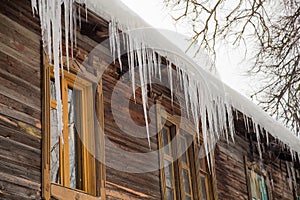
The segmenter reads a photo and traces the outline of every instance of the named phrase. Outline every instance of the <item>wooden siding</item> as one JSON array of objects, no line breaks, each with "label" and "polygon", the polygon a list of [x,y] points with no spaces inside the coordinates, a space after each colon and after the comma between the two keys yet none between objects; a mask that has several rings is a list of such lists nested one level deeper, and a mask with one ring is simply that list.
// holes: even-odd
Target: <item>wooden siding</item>
[{"label": "wooden siding", "polygon": [[[42,84],[41,47],[40,23],[37,17],[33,17],[29,0],[3,0],[0,9],[0,200],[15,199],[41,199],[41,140],[43,135],[41,131],[41,114],[42,110],[41,101],[42,92],[40,88]],[[137,104],[131,98],[129,107],[122,107],[117,103],[111,105],[111,94],[120,76],[120,70],[118,64],[112,65],[104,62],[105,58],[109,57],[109,49],[103,46],[100,54],[91,58],[91,62],[100,60],[102,64],[93,67],[108,67],[103,77],[103,89],[105,113],[105,133],[111,141],[121,148],[129,152],[149,152],[157,149],[157,136],[151,137],[151,150],[149,149],[147,138],[137,138],[122,133],[114,120],[111,108],[118,109],[118,116],[122,121],[121,127],[126,129],[127,121],[124,117],[124,112],[128,112],[137,125],[144,125],[144,118],[140,90],[137,90]],[[215,160],[216,176],[218,199],[223,200],[248,199],[248,193],[244,157],[251,153],[250,142],[245,136],[245,131],[242,127],[235,138],[235,143],[228,143],[224,140],[218,142],[215,152]],[[106,196],[107,200],[128,199],[136,200],[141,199],[161,199],[161,193],[159,171],[139,174],[128,173],[107,167],[106,172]],[[76,59],[81,62],[87,57],[89,52],[98,44],[107,38],[109,23],[89,12],[87,22],[82,22],[82,28],[77,35],[78,46],[75,50]],[[273,179],[272,195],[273,199],[288,200],[294,199],[293,193],[288,186],[287,174],[285,162],[279,159],[265,163]],[[155,86],[152,91],[158,94],[164,94],[160,100],[164,108],[170,113],[180,114],[180,109],[176,100],[172,108],[170,101],[170,92],[165,88]],[[106,146],[106,161],[109,162],[114,159],[121,159],[119,154]],[[155,103],[154,98],[149,98],[149,107]],[[119,96],[126,96],[125,90],[119,90]],[[146,131],[134,133],[145,137]],[[153,162],[149,159],[148,163],[139,163],[140,166]],[[87,67],[88,71],[92,72],[95,70]],[[155,122],[151,128],[155,130]],[[124,83],[123,88],[129,87]],[[150,119],[155,119],[154,114]]]},{"label": "wooden siding", "polygon": [[[244,200],[248,199],[247,179],[246,178],[245,168],[244,157],[249,155],[251,153],[250,149],[250,145],[248,139],[244,137],[244,134],[238,133],[235,137],[235,143],[231,142],[227,143],[227,141],[223,139],[218,142],[215,152],[215,159],[216,175],[218,192],[218,196],[220,200],[238,199]],[[270,180],[270,186],[267,188],[272,196],[273,197],[269,199],[280,200],[293,200],[294,198],[293,190],[289,189],[287,170],[286,166],[285,161],[275,158],[274,160],[264,159],[262,162],[263,169],[266,170]]]},{"label": "wooden siding", "polygon": [[[133,137],[125,133],[125,135],[114,121],[114,117],[118,117],[122,120],[122,124],[117,124],[121,127],[126,130],[128,125],[127,119],[121,119],[125,112],[130,113],[133,121],[137,124],[144,125],[144,116],[140,97],[141,97],[140,92],[137,92],[137,105],[131,99],[131,103],[135,106],[130,106],[130,109],[125,107],[120,107],[118,103],[111,105],[111,94],[117,81],[113,74],[114,73],[106,73],[103,79],[103,89],[105,113],[104,112],[105,120],[105,134],[108,136],[109,140],[116,144],[120,148],[129,152],[139,152],[141,153],[150,151],[147,139]],[[107,186],[108,188],[107,199],[116,199],[121,198],[122,200],[121,193],[129,196],[125,198],[140,199],[159,199],[161,195],[160,192],[159,171],[139,174],[136,174],[119,171],[112,168],[107,167]],[[119,155],[119,152],[113,152],[107,145],[106,152],[106,160],[109,164],[110,159],[130,159],[142,168],[144,165],[148,165],[155,161],[148,160],[148,163],[140,162],[131,157],[126,158],[126,155]],[[154,152],[157,148],[157,137],[151,137],[151,147]],[[118,116],[113,116],[111,108],[118,109]],[[139,133],[131,133],[140,136],[146,136],[146,131]],[[125,98],[126,94],[119,91],[118,95]],[[151,130],[155,130],[155,127],[150,127]],[[121,87],[128,88],[125,84]],[[155,116],[151,116],[152,119],[155,119]],[[154,102],[150,102],[151,105]]]},{"label": "wooden siding", "polygon": [[41,183],[41,92],[40,88],[41,82],[41,70],[40,53],[41,39],[38,19],[33,18],[29,1],[11,1],[5,0],[1,2],[0,13],[0,200],[17,199],[41,199],[40,193]]}]

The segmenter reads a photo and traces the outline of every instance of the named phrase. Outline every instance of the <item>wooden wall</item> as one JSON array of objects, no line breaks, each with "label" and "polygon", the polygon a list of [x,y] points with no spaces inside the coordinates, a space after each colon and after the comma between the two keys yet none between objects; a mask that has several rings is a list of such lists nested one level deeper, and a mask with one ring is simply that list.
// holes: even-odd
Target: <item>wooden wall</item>
[{"label": "wooden wall", "polygon": [[[218,196],[220,200],[238,199],[244,200],[248,199],[247,181],[246,177],[245,168],[245,155],[249,161],[249,155],[253,154],[250,150],[250,146],[249,141],[245,136],[244,138],[245,133],[237,132],[237,134],[235,137],[235,143],[222,140],[218,142],[215,152],[215,156],[216,176],[217,182]],[[287,170],[286,166],[285,161],[281,160],[277,157],[273,159],[264,159],[261,163],[262,169],[267,170],[268,176],[270,180],[269,183],[270,184],[269,188],[270,196],[273,196],[269,199],[280,200],[294,200],[294,195],[293,190],[289,187]],[[256,158],[259,156],[255,153],[254,153]],[[259,161],[255,163],[259,165]]]},{"label": "wooden wall", "polygon": [[[130,156],[129,153],[142,153],[150,151],[146,137],[146,129],[142,132],[130,132],[130,134],[143,137],[145,138],[138,138],[134,136],[130,136],[126,130],[130,130],[129,123],[129,119],[124,118],[125,114],[129,114],[135,123],[140,126],[145,124],[142,106],[140,98],[140,93],[137,93],[137,104],[134,103],[132,99],[130,101],[126,96],[126,88],[129,89],[128,85],[122,84],[121,89],[125,89],[117,91],[120,101],[128,100],[134,106],[122,107],[117,101],[116,104],[111,104],[111,95],[118,80],[112,74],[106,73],[103,79],[103,85],[104,103],[105,111],[104,115],[105,129],[105,133],[111,143],[112,142],[117,148],[112,150],[111,145],[106,145],[105,153],[106,155],[106,161],[108,164],[106,172],[107,182],[107,199],[116,199],[120,198],[124,195],[129,195],[122,198],[127,199],[131,198],[136,199],[159,199],[161,195],[160,194],[159,171],[144,173],[128,173],[125,165],[124,167],[124,171],[115,169],[115,164],[110,160],[131,160],[135,167],[143,169],[143,165],[150,165],[158,160],[136,160],[134,156]],[[157,148],[157,136],[151,138],[151,150],[155,151]],[[117,117],[122,122],[117,124],[114,119]],[[118,109],[114,116],[111,109]],[[150,129],[155,130],[156,128],[152,126]],[[155,119],[155,116],[151,116],[152,119]]]},{"label": "wooden wall", "polygon": [[[41,199],[41,140],[42,136],[41,129],[41,97],[42,93],[41,89],[41,38],[38,17],[32,17],[31,5],[29,0],[2,0],[0,8],[0,199]],[[125,151],[141,153],[157,150],[157,136],[151,137],[151,151],[146,138],[138,138],[123,134],[122,130],[128,125],[127,119],[122,119],[124,113],[128,112],[137,125],[144,125],[144,119],[140,91],[137,91],[137,104],[131,98],[129,107],[120,107],[118,103],[111,105],[111,98],[112,92],[120,77],[120,71],[117,65],[108,65],[103,80],[103,88],[105,112],[105,132],[109,140]],[[215,160],[218,196],[220,200],[243,199],[248,199],[247,183],[245,173],[244,156],[250,153],[249,141],[240,132],[235,139],[235,144],[221,140],[216,147]],[[159,171],[137,174],[120,171],[108,166],[106,172],[107,179],[106,186],[107,200],[124,199],[161,199]],[[98,44],[107,38],[107,22],[89,13],[88,22],[82,24],[82,29],[77,35],[78,46],[76,50],[76,58],[80,61],[84,60],[89,52]],[[278,159],[268,165],[271,170],[273,182],[273,188],[272,193],[273,199],[284,199],[289,200],[293,199],[293,194],[288,187],[287,180],[286,164]],[[108,163],[115,159],[127,159],[127,157],[119,154],[106,145],[106,159]],[[180,114],[179,107],[175,101],[173,109],[168,98],[163,98],[162,102],[166,110],[171,113]],[[123,123],[117,125],[112,114],[112,107],[119,110],[118,115]],[[159,94],[163,92],[166,97],[170,96],[167,90],[158,87],[153,90]],[[99,56],[100,61],[109,54],[109,50],[103,46],[103,55]],[[122,97],[126,96],[125,90],[121,90],[117,93]],[[141,136],[146,136],[145,130],[134,134]],[[154,104],[154,99],[150,97],[149,108]],[[151,130],[155,129],[155,123],[151,123]],[[148,163],[142,163],[132,160],[142,166]],[[155,119],[155,115],[150,115],[151,119]],[[156,160],[148,160],[150,164]],[[121,86],[127,88],[126,83]]]},{"label": "wooden wall", "polygon": [[40,86],[41,88],[40,36],[39,22],[37,18],[33,18],[29,1],[18,1],[2,0],[0,8],[0,200],[15,199],[15,200],[24,199],[40,199],[41,183],[41,93]]}]

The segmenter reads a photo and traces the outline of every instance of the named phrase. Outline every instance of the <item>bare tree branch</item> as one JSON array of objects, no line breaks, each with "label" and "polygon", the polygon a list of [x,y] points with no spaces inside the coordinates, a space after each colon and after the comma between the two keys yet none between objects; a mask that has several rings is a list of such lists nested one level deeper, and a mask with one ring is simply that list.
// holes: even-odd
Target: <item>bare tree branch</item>
[{"label": "bare tree branch", "polygon": [[251,96],[259,101],[261,106],[273,116],[279,119],[298,136],[300,137],[300,54],[300,4],[299,0],[286,0],[282,1],[262,0],[238,0],[234,1],[226,0],[176,0],[164,0],[169,7],[173,10],[178,10],[174,13],[176,21],[188,21],[192,28],[194,34],[192,43],[190,47],[194,44],[200,44],[200,48],[205,48],[215,59],[216,49],[216,41],[219,39],[233,39],[233,44],[238,46],[242,40],[245,44],[246,37],[251,37],[258,47],[257,53],[254,57],[255,63],[248,72],[254,76],[262,76],[265,80],[263,85],[254,93]]}]

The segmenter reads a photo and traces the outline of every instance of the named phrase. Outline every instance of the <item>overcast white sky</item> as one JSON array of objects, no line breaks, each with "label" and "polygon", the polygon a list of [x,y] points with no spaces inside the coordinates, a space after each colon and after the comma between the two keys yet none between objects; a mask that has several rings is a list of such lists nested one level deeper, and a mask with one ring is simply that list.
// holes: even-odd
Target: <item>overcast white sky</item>
[{"label": "overcast white sky", "polygon": [[[220,78],[221,79],[230,86],[243,94],[247,94],[251,90],[249,86],[249,78],[245,78],[245,69],[251,65],[243,60],[244,54],[244,49],[234,50],[229,48],[219,43],[218,51],[218,55],[216,65]],[[142,18],[151,25],[156,28],[161,29],[166,29],[180,33],[188,36],[188,29],[182,24],[175,24],[174,20],[173,20],[165,7],[164,8],[163,0],[122,0],[125,4],[135,12]]]}]

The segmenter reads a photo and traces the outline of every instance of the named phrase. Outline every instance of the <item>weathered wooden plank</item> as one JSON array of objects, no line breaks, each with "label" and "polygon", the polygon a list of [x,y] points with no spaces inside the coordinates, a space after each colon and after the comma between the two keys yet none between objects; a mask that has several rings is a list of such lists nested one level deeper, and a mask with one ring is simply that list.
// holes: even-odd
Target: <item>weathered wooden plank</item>
[{"label": "weathered wooden plank", "polygon": [[31,4],[29,0],[20,1],[18,0],[3,0],[2,4],[0,8],[0,12],[14,21],[18,23],[24,27],[36,33],[37,34],[41,34],[40,27],[39,17],[34,17],[32,12],[31,9]]},{"label": "weathered wooden plank", "polygon": [[[12,99],[21,103],[23,102],[26,106],[30,106],[30,107],[35,109],[38,111],[40,111],[41,110],[40,105],[41,107],[40,96],[40,95],[41,94],[32,92],[31,90],[27,88],[22,86],[23,85],[18,85],[14,82],[8,80],[2,77],[1,78],[1,73],[0,76],[0,83],[1,81],[0,90],[0,94],[1,94]],[[10,105],[8,106],[12,106],[14,105]]]},{"label": "weathered wooden plank", "polygon": [[41,119],[40,118],[41,112],[35,109],[23,104],[23,102],[20,102],[3,95],[4,94],[0,94],[0,104],[6,105],[17,111],[25,114],[32,117],[37,120]]},{"label": "weathered wooden plank", "polygon": [[[107,198],[109,200],[114,200],[118,199],[123,200],[131,200],[148,199],[147,196],[146,196],[142,194],[142,196],[139,196],[131,194],[127,191],[125,189],[125,191],[119,188],[113,187],[115,186],[110,186],[110,184],[109,183],[106,190]],[[122,188],[124,188],[123,186]]]},{"label": "weathered wooden plank", "polygon": [[0,136],[0,157],[3,157],[16,163],[18,163],[22,165],[29,165],[27,166],[31,168],[31,170],[40,170],[41,154],[40,149],[36,149],[18,142],[9,139],[2,136]]},{"label": "weathered wooden plank", "polygon": [[41,198],[39,197],[34,198],[32,197],[24,197],[24,195],[17,195],[14,193],[10,194],[12,193],[8,193],[5,191],[1,191],[0,189],[0,200],[28,200],[37,199],[37,200]]},{"label": "weathered wooden plank", "polygon": [[[0,32],[0,40],[1,48],[0,50],[5,49],[6,49],[7,52],[9,52],[8,48],[15,53],[19,53],[18,54],[23,56],[25,62],[26,59],[27,61],[27,62],[31,64],[36,64],[34,66],[39,66],[35,63],[39,63],[40,61],[40,57],[39,53],[38,53],[40,49],[36,49],[36,51],[35,51],[32,49],[27,47],[26,45],[20,44],[18,38],[17,40],[13,38],[12,38],[6,34]],[[2,52],[4,52],[3,50]]]},{"label": "weathered wooden plank", "polygon": [[21,143],[32,147],[38,149],[40,149],[41,145],[40,146],[41,136],[41,130],[34,126],[31,126],[21,122],[6,117],[0,114],[0,135],[4,137]]},{"label": "weathered wooden plank", "polygon": [[6,29],[4,30],[9,30],[15,33],[21,34],[23,37],[21,38],[23,42],[24,41],[29,40],[35,47],[39,48],[40,44],[41,36],[40,31],[39,34],[38,34],[26,28],[22,25],[11,19],[5,15],[1,13],[0,14],[0,18],[1,30],[5,27]]},{"label": "weathered wooden plank", "polygon": [[33,126],[40,127],[41,123],[39,119],[35,119],[35,118],[25,113],[18,111],[13,108],[9,107],[8,106],[1,103],[0,104],[0,112],[1,114],[15,119],[25,123],[29,124]]},{"label": "weathered wooden plank", "polygon": [[[32,200],[33,199],[37,200],[42,198],[40,196],[40,192],[39,188],[35,188],[33,189],[29,186],[33,184],[32,183],[27,181],[27,186],[25,185],[20,185],[19,186],[20,182],[17,177],[16,180],[15,178],[16,182],[11,182],[4,180],[5,181],[0,180],[0,198],[2,193],[3,196],[8,196],[13,199],[30,199]],[[0,176],[1,178],[1,174],[0,172]]]},{"label": "weathered wooden plank", "polygon": [[41,77],[40,70],[40,66],[27,64],[26,62],[22,62],[22,60],[19,60],[6,54],[6,52],[0,52],[0,66],[2,70],[3,71],[14,75],[26,82],[29,83],[35,87],[39,87],[41,82],[40,77]]},{"label": "weathered wooden plank", "polygon": [[[28,51],[28,53],[33,52],[33,56],[39,53],[40,45],[40,38],[35,34],[24,28],[22,29],[20,28],[21,26],[0,14],[0,21],[1,19],[0,26],[1,40],[4,44],[4,41],[12,47],[26,54]],[[32,36],[34,38],[29,38],[28,36]]]},{"label": "weathered wooden plank", "polygon": [[33,190],[34,191],[40,191],[40,183],[37,183],[23,178],[8,174],[6,174],[2,172],[0,172],[0,181],[9,183],[17,185],[15,186],[17,187],[21,187]]},{"label": "weathered wooden plank", "polygon": [[25,55],[25,54],[21,52],[16,49],[6,45],[2,42],[0,40],[0,52],[2,52],[11,57],[12,57],[17,60],[23,63],[25,63],[25,65],[34,66],[37,68],[40,66],[40,60],[39,60],[36,58],[35,60],[30,57],[32,55]]},{"label": "weathered wooden plank", "polygon": [[3,173],[26,179],[27,180],[39,183],[41,178],[41,174],[40,171],[36,170],[30,170],[28,167],[28,166],[21,165],[17,163],[14,163],[10,160],[3,157],[0,158],[2,159],[0,162],[0,171]]}]

